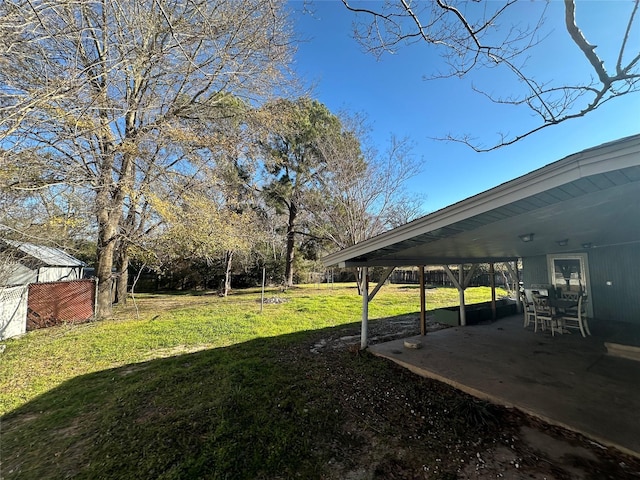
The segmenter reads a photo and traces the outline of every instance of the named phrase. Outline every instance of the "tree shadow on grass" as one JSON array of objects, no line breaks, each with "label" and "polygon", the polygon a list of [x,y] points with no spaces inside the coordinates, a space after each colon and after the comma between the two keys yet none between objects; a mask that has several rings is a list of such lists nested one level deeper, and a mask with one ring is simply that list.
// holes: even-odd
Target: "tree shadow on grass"
[{"label": "tree shadow on grass", "polygon": [[84,478],[224,478],[244,471],[259,475],[288,470],[284,459],[292,459],[291,468],[299,469],[305,461],[302,453],[312,450],[304,435],[332,421],[320,417],[308,407],[313,404],[314,385],[291,395],[302,375],[295,362],[283,364],[277,357],[278,348],[286,348],[286,340],[261,339],[242,344],[140,363],[74,378],[7,415],[3,421],[3,473],[9,478]]},{"label": "tree shadow on grass", "polygon": [[4,416],[2,420],[2,478],[91,478],[169,478],[341,478],[345,471],[359,468],[359,462],[368,461],[375,470],[375,454],[383,444],[398,451],[403,463],[412,461],[404,443],[437,428],[439,439],[418,443],[412,448],[421,455],[421,463],[464,443],[459,426],[444,413],[461,394],[446,386],[418,378],[388,362],[344,345],[313,354],[313,345],[326,338],[337,338],[360,331],[357,323],[327,329],[253,340],[240,344],[129,365],[73,378]]},{"label": "tree shadow on grass", "polygon": [[[253,340],[239,344],[123,366],[73,378],[6,415],[2,420],[2,479],[50,479],[69,478],[92,479],[229,479],[292,478],[321,479],[364,478],[424,478],[426,467],[430,468],[430,478],[456,478],[456,469],[476,458],[476,454],[501,442],[508,445],[525,419],[521,414],[482,402],[439,382],[419,377],[394,364],[358,350],[357,345],[333,344],[332,340],[359,333],[358,323],[332,328]],[[382,322],[392,322],[404,316],[371,321],[374,328]]]}]

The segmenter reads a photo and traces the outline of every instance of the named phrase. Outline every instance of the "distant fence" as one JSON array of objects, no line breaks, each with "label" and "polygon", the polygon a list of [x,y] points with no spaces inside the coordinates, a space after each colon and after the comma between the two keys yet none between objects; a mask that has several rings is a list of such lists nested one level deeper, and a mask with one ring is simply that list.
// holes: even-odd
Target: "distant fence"
[{"label": "distant fence", "polygon": [[[425,273],[425,284],[430,285],[453,286],[453,283],[446,273],[443,269],[431,270],[426,268]],[[391,283],[405,283],[410,284],[415,283],[419,283],[419,274],[417,269],[407,270],[398,269],[393,271],[390,277]],[[484,272],[479,272],[471,278],[470,286],[489,286],[491,283],[491,277],[489,273]],[[496,272],[494,276],[494,281],[496,286],[506,286],[505,278],[502,273]],[[454,270],[454,274],[457,279],[458,272]]]},{"label": "distant fence", "polygon": [[29,285],[28,299],[27,330],[43,328],[63,323],[80,323],[90,319],[94,316],[95,294],[95,282],[91,280],[70,281],[41,283],[34,283]]},{"label": "distant fence", "polygon": [[27,299],[27,286],[5,287],[0,288],[0,341],[25,333],[26,329]]}]

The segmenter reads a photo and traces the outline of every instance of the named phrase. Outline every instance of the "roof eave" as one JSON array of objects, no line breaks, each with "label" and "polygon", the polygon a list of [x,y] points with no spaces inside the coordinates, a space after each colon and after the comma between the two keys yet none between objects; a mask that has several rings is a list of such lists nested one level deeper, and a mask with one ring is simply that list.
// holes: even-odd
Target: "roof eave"
[{"label": "roof eave", "polygon": [[345,249],[323,257],[321,261],[326,267],[339,265],[360,266],[372,264],[352,259],[365,256],[369,252],[374,251],[471,217],[585,177],[637,165],[637,154],[640,150],[640,135],[636,135],[573,154],[534,171],[451,205],[399,227]]}]

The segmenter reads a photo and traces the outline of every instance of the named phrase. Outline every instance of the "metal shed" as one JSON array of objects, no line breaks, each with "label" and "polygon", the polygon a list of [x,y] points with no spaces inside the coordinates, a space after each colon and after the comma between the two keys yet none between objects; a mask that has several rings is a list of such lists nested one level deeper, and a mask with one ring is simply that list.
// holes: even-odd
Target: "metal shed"
[{"label": "metal shed", "polygon": [[80,260],[70,255],[58,248],[9,240],[1,240],[4,245],[3,249],[7,254],[3,267],[3,271],[0,281],[2,285],[26,285],[32,283],[39,283],[59,281],[77,280],[82,278],[82,272],[86,264]]}]

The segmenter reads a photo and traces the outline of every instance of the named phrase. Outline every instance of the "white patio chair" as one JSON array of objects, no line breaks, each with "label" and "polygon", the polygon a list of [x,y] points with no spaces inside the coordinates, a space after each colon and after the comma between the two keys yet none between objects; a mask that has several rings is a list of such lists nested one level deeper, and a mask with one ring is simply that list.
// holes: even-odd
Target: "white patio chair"
[{"label": "white patio chair", "polygon": [[535,315],[535,326],[534,331],[537,331],[538,325],[540,325],[542,331],[546,330],[547,325],[551,330],[553,336],[555,336],[556,329],[560,333],[562,333],[562,318],[553,312],[553,310],[548,303],[548,298],[543,296],[534,295],[533,300]]},{"label": "white patio chair", "polygon": [[579,329],[583,337],[591,334],[587,321],[585,304],[586,300],[586,296],[582,295],[578,297],[578,303],[576,308],[567,310],[562,317],[562,321],[565,328],[572,328]]},{"label": "white patio chair", "polygon": [[527,328],[533,321],[535,326],[535,311],[533,301],[525,290],[521,296],[522,306],[523,304],[524,318],[524,328]]},{"label": "white patio chair", "polygon": [[562,292],[560,299],[573,300],[578,301],[578,300],[581,295],[581,293],[577,292]]}]

